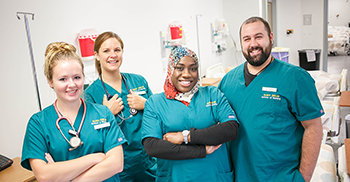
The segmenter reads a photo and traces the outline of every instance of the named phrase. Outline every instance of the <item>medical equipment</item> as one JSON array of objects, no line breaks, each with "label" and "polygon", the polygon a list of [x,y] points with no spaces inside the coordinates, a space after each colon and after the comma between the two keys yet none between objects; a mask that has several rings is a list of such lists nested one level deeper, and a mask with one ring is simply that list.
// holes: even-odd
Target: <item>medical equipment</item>
[{"label": "medical equipment", "polygon": [[82,59],[85,61],[88,60],[94,60],[94,46],[95,40],[98,36],[99,35],[95,29],[85,29],[80,32],[77,38],[78,40],[78,44]]},{"label": "medical equipment", "polygon": [[[123,113],[122,111],[120,112],[122,116],[121,116],[118,114],[117,114],[120,119],[122,119],[122,121],[117,124],[119,125],[133,116],[137,114],[137,110],[132,108],[131,109],[130,107],[129,112],[131,115],[127,118],[125,118]],[[105,91],[107,95],[107,99],[110,100],[113,96],[109,94],[104,83],[102,79],[102,77],[100,74],[100,79]],[[131,92],[128,87],[125,80],[125,77],[121,74],[122,79],[129,93],[130,95],[131,93]]]},{"label": "medical equipment", "polygon": [[169,25],[169,29],[170,35],[171,40],[175,41],[176,40],[182,39],[182,24],[181,24],[177,21],[174,22]]},{"label": "medical equipment", "polygon": [[32,47],[31,38],[30,34],[29,25],[27,17],[27,15],[31,15],[32,16],[32,20],[34,20],[34,15],[33,13],[21,12],[17,12],[16,15],[19,20],[20,20],[19,14],[23,14],[24,16],[26,28],[28,43],[28,44],[30,51],[32,67],[34,79],[36,88],[38,103],[40,111],[42,110],[41,105],[40,96],[38,86],[36,71],[35,66],[34,57]]},{"label": "medical equipment", "polygon": [[[182,23],[181,23],[178,21],[172,21],[168,26],[167,31],[160,31],[160,39],[161,53],[161,57],[164,58],[168,55],[169,51],[175,46],[184,45],[186,45],[186,31],[184,31]],[[164,64],[165,67],[168,64]],[[167,63],[166,61],[163,62]]]},{"label": "medical equipment", "polygon": [[285,62],[289,62],[289,56],[290,48],[288,48],[276,47],[272,49],[271,54],[271,55],[277,59],[278,59]]},{"label": "medical equipment", "polygon": [[[55,101],[54,106],[56,112],[58,116],[58,118],[56,121],[56,125],[58,129],[61,133],[64,138],[72,147],[73,148],[69,148],[69,151],[71,151],[75,149],[81,145],[83,145],[83,143],[79,137],[80,132],[85,118],[86,112],[86,106],[84,101],[80,98],[84,107],[84,110],[82,118],[78,131],[75,131],[75,130],[72,123],[69,119],[69,118],[62,116],[58,110],[57,105],[57,100]],[[74,135],[68,142],[68,140],[63,133],[59,125],[59,122],[62,120],[66,120],[71,126],[73,130],[70,129],[69,132],[69,134]]]},{"label": "medical equipment", "polygon": [[198,19],[203,16],[201,14],[197,14],[193,16],[190,17],[193,18],[195,17],[196,19],[196,24],[197,40],[197,46],[198,50],[197,51],[197,55],[199,67],[199,74],[200,82],[200,86],[202,86],[202,80],[201,78],[203,77],[201,72],[202,72],[201,66],[200,62],[201,62],[200,56],[200,52],[199,37]]}]

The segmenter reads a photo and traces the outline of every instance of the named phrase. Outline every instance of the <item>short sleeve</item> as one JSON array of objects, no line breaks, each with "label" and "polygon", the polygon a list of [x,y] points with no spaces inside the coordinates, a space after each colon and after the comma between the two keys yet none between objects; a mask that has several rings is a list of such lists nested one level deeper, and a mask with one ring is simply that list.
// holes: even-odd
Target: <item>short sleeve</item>
[{"label": "short sleeve", "polygon": [[213,95],[214,93],[216,98],[217,96],[218,104],[217,109],[215,115],[216,119],[221,123],[233,120],[239,123],[237,119],[236,115],[229,103],[228,101],[222,92],[216,88],[212,92]]},{"label": "short sleeve", "polygon": [[45,157],[45,153],[47,153],[48,149],[45,140],[43,129],[41,125],[40,124],[39,119],[37,115],[33,115],[30,119],[28,123],[24,139],[22,151],[21,166],[29,170],[32,170],[29,161],[29,159],[40,159],[46,161]]},{"label": "short sleeve", "polygon": [[146,101],[143,115],[142,124],[142,129],[141,133],[142,139],[149,137],[153,137],[161,139],[163,138],[163,133],[161,127],[161,122],[156,114],[153,109],[154,107],[152,97]]},{"label": "short sleeve", "polygon": [[324,113],[322,106],[319,99],[317,95],[317,91],[315,85],[315,83],[311,76],[305,71],[299,73],[297,79],[296,78],[295,90],[295,94],[291,97],[295,97],[291,100],[291,112],[296,116],[299,121],[303,121],[317,118],[322,116]]}]

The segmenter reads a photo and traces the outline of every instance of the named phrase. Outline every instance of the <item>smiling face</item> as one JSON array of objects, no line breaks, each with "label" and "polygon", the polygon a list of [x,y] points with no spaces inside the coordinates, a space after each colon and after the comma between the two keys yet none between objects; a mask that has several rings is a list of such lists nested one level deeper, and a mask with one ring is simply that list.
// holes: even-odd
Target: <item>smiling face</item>
[{"label": "smiling face", "polygon": [[106,71],[107,72],[111,72],[115,71],[119,69],[122,63],[123,55],[123,51],[120,43],[116,38],[112,37],[103,42],[100,47],[98,52],[99,53],[95,52],[95,56],[100,62],[102,72]]},{"label": "smiling face", "polygon": [[73,59],[70,59],[66,60],[58,60],[56,65],[52,68],[52,80],[48,82],[50,86],[50,87],[54,89],[57,95],[57,99],[62,102],[66,102],[79,101],[80,97],[83,92],[84,79],[82,67],[78,60]]},{"label": "smiling face", "polygon": [[254,22],[246,24],[242,26],[241,33],[241,41],[242,51],[244,56],[248,62],[249,63],[254,66],[259,66],[263,64],[267,59],[270,56],[272,47],[273,39],[273,34],[268,35],[268,33],[263,23],[259,21]]},{"label": "smiling face", "polygon": [[189,92],[196,84],[198,80],[198,66],[194,60],[190,57],[186,56],[180,59],[180,60],[174,68],[173,74],[172,75],[171,80],[173,84],[176,88],[179,91],[183,93]]}]

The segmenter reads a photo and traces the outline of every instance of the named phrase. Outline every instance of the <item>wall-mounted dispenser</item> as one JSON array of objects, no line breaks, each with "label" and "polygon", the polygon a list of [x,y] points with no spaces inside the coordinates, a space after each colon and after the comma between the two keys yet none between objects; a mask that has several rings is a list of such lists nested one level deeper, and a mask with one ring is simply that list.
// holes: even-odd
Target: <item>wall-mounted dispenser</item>
[{"label": "wall-mounted dispenser", "polygon": [[93,49],[95,40],[98,36],[99,35],[95,29],[84,29],[86,30],[81,30],[77,38],[78,45],[79,47],[79,51],[84,61],[87,60],[93,60],[94,56],[94,50]]},{"label": "wall-mounted dispenser", "polygon": [[225,23],[225,19],[221,18],[219,18],[215,20],[215,23],[211,23],[211,30],[212,34],[211,38],[212,42],[213,51],[217,53],[220,53],[226,50],[227,49],[227,45],[225,39],[225,37],[229,35],[229,32],[227,24]]},{"label": "wall-mounted dispenser", "polygon": [[163,59],[166,55],[166,50],[169,49],[169,51],[172,47],[180,45],[185,45],[186,43],[186,37],[185,32],[183,28],[183,26],[179,21],[175,21],[171,23],[170,23],[167,29],[167,31],[160,31],[160,37],[161,51],[161,55]]},{"label": "wall-mounted dispenser", "polygon": [[159,33],[160,39],[161,55],[163,67],[163,70],[166,72],[168,60],[167,61],[167,56],[169,56],[171,49],[175,46],[186,45],[186,33],[184,29],[183,30],[183,25],[178,21],[172,21],[168,26],[166,31],[160,31],[160,35]]}]

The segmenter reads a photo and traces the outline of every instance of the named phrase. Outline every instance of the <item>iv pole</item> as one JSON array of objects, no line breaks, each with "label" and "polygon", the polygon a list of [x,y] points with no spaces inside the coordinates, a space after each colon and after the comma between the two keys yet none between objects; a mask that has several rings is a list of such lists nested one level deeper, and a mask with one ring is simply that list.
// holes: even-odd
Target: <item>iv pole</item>
[{"label": "iv pole", "polygon": [[34,20],[34,15],[33,13],[21,12],[17,12],[16,15],[19,20],[20,20],[19,14],[23,14],[24,15],[26,31],[27,33],[28,42],[30,53],[32,66],[34,79],[36,88],[38,103],[40,111],[42,110],[41,105],[40,96],[39,92],[37,79],[35,66],[33,53],[31,39],[29,28],[29,24],[28,22],[27,15],[31,15],[32,16],[32,20]]},{"label": "iv pole", "polygon": [[[201,61],[200,56],[200,49],[199,40],[199,36],[198,21],[198,17],[199,17],[203,16],[200,14],[196,14],[198,15],[195,15],[196,20],[196,24],[197,38],[198,55],[198,57],[199,62]],[[199,73],[200,79],[200,86],[202,86],[201,70],[201,64],[199,64],[200,68],[199,67],[199,72],[200,74]],[[193,17],[192,15],[191,18]]]}]

